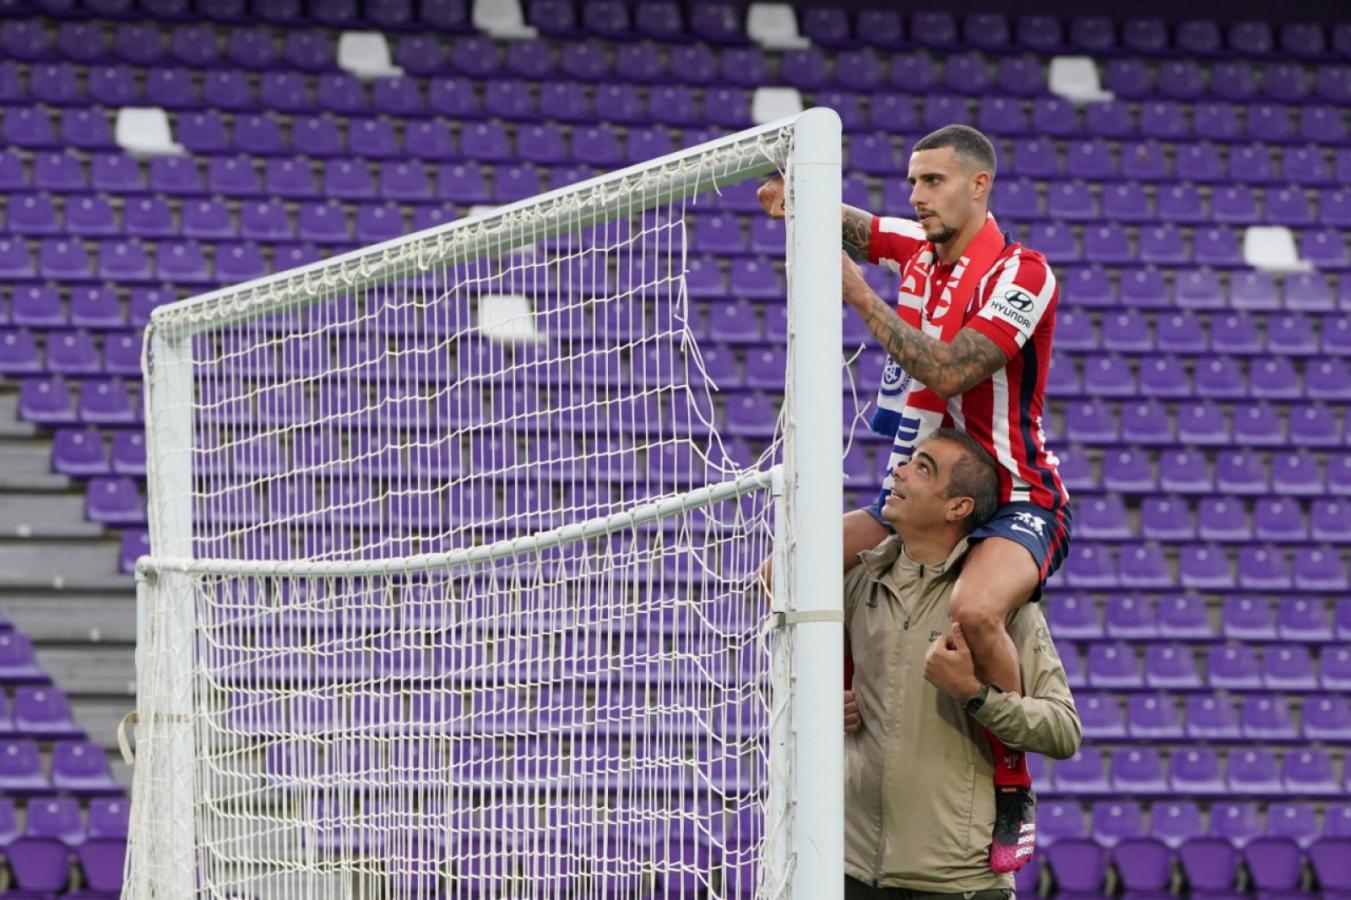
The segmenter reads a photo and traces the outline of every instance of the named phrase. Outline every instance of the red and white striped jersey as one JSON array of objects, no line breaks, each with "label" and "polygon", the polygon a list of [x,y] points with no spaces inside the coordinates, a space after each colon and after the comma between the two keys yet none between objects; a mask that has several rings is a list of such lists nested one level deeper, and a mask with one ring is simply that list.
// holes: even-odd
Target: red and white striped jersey
[{"label": "red and white striped jersey", "polygon": [[[1069,496],[1058,474],[1059,459],[1047,448],[1043,425],[1045,390],[1051,358],[1059,284],[1042,254],[1009,240],[988,272],[981,278],[963,315],[963,328],[974,328],[1004,350],[1008,363],[983,382],[948,400],[944,425],[959,428],[978,441],[999,462],[1001,478],[1001,502],[1027,501],[1052,511],[1068,503]],[[930,247],[919,224],[908,219],[873,217],[869,259],[875,263],[895,262],[903,273],[910,259]],[[939,299],[953,267],[937,263],[929,296],[931,305]]]}]

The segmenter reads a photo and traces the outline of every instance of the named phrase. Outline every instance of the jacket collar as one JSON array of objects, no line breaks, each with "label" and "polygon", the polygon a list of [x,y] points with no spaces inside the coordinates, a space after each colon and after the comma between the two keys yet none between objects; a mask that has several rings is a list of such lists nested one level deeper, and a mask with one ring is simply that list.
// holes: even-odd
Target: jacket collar
[{"label": "jacket collar", "polygon": [[969,540],[965,537],[957,543],[943,562],[930,565],[923,565],[913,560],[905,551],[901,537],[893,534],[872,550],[865,551],[859,554],[860,560],[873,578],[882,578],[889,574],[898,581],[907,581],[919,577],[940,575],[958,567],[969,548]]}]

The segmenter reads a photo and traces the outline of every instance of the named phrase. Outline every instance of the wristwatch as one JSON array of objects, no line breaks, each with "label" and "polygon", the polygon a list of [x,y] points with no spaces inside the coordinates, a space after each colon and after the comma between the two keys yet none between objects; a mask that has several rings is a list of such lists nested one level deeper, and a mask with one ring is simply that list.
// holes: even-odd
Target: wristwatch
[{"label": "wristwatch", "polygon": [[965,712],[970,715],[974,714],[984,705],[992,686],[987,683],[982,685],[979,691],[965,700],[964,705]]}]

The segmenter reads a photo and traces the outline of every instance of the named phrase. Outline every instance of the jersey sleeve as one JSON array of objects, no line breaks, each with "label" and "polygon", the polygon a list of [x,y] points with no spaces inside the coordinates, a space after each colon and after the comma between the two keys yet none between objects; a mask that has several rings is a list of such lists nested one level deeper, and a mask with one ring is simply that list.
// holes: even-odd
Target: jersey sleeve
[{"label": "jersey sleeve", "polygon": [[869,263],[877,264],[889,260],[901,267],[909,260],[926,240],[922,226],[913,220],[889,217],[872,216],[871,234],[868,252]]},{"label": "jersey sleeve", "polygon": [[1002,262],[988,300],[967,324],[993,341],[1010,358],[1015,357],[1050,312],[1057,300],[1058,286],[1054,275],[1042,256],[1018,251]]}]

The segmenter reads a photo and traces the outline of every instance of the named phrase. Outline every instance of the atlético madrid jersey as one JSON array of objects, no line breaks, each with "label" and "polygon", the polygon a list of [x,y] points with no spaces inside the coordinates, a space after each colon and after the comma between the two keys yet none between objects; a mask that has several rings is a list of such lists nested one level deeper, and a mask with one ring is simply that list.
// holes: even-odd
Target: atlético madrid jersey
[{"label": "atl\u00e9tico madrid jersey", "polygon": [[[1053,511],[1070,499],[1058,475],[1058,459],[1047,449],[1043,423],[1045,389],[1051,357],[1059,286],[1043,255],[1009,240],[986,275],[981,279],[963,316],[963,328],[974,328],[1002,349],[1009,362],[985,381],[948,400],[945,426],[960,428],[983,445],[1000,464],[1001,502],[1026,501]],[[873,217],[869,259],[874,263],[893,261],[903,273],[911,258],[929,247],[921,225],[908,219]],[[952,267],[937,264],[930,297],[937,298]]]}]

